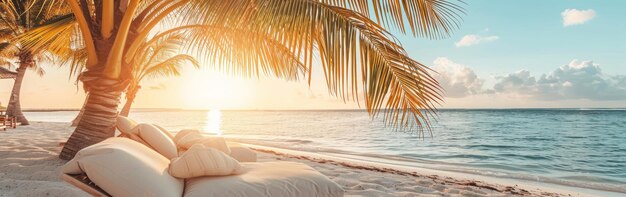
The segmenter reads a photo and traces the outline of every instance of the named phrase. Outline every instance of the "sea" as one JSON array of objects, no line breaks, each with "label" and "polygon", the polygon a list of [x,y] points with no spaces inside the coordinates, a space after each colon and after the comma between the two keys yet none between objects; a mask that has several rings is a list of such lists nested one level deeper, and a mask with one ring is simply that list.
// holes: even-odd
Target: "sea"
[{"label": "sea", "polygon": [[[415,130],[401,129],[386,126],[382,118],[370,117],[365,110],[288,110],[284,111],[268,110],[241,111],[217,110],[134,110],[129,116],[139,122],[158,124],[174,132],[183,129],[197,129],[210,134],[223,135],[246,143],[273,147],[340,156],[364,161],[501,178],[513,179],[616,192],[626,194],[626,109],[440,109],[430,131],[423,134]],[[78,111],[50,111],[46,112],[24,112],[30,121],[69,122],[77,115]]]}]

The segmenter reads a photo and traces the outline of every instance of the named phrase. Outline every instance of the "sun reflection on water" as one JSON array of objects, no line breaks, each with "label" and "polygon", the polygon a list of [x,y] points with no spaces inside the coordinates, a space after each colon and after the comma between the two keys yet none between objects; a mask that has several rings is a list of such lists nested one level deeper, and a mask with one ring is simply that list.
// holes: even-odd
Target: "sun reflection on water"
[{"label": "sun reflection on water", "polygon": [[203,132],[210,134],[222,135],[221,125],[222,123],[222,114],[220,110],[218,109],[212,109],[207,112],[206,117],[206,122],[203,128]]}]

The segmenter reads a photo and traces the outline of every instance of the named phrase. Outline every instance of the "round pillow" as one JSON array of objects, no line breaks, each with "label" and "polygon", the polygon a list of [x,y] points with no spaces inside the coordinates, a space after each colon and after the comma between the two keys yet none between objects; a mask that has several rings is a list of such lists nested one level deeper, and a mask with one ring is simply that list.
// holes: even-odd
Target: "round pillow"
[{"label": "round pillow", "polygon": [[187,151],[180,156],[171,161],[169,169],[169,174],[178,178],[191,178],[203,176],[224,176],[238,173],[241,167],[238,161],[219,150],[199,144],[195,144]]},{"label": "round pillow", "polygon": [[137,124],[137,122],[129,118],[122,116],[118,116],[117,118],[116,125],[117,129],[122,133],[127,135],[131,134],[132,130]]},{"label": "round pillow", "polygon": [[178,153],[176,145],[171,138],[154,125],[150,124],[145,124],[143,123],[136,126],[130,133],[136,133],[142,139],[151,147],[156,151],[167,158],[170,159],[177,157]]}]

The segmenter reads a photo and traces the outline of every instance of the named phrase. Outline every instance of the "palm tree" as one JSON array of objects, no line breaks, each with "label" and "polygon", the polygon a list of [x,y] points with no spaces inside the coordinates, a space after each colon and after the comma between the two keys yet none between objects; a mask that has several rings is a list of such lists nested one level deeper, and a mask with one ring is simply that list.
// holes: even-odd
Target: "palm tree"
[{"label": "palm tree", "polygon": [[363,93],[365,105],[372,116],[383,113],[386,121],[393,126],[406,127],[415,124],[419,130],[427,129],[438,104],[441,100],[441,90],[436,80],[430,76],[428,67],[410,58],[399,43],[385,28],[394,28],[404,33],[431,38],[443,38],[458,26],[463,9],[452,0],[398,0],[394,1],[374,0],[229,0],[66,0],[75,16],[75,21],[60,21],[41,28],[38,32],[23,37],[29,48],[46,48],[58,54],[73,51],[61,46],[76,32],[63,27],[77,24],[80,29],[80,47],[84,48],[87,56],[86,69],[79,77],[89,95],[85,105],[83,117],[61,152],[60,159],[70,159],[80,149],[113,136],[119,101],[122,93],[128,88],[133,71],[135,59],[140,57],[142,42],[150,43],[173,33],[186,35],[189,51],[194,52],[196,58],[214,62],[214,69],[229,73],[251,77],[266,75],[292,80],[304,79],[310,82],[313,59],[320,61],[331,94],[345,100],[359,100],[357,94]]},{"label": "palm tree", "polygon": [[[120,113],[123,116],[128,116],[133,102],[138,92],[141,88],[140,82],[146,78],[156,78],[164,76],[179,76],[181,71],[182,66],[186,63],[190,63],[196,68],[200,68],[200,65],[194,57],[186,54],[179,54],[184,46],[184,39],[183,35],[172,36],[164,36],[153,43],[143,43],[140,49],[142,52],[138,62],[131,64],[134,66],[131,81],[125,93],[126,101]],[[77,116],[72,122],[72,126],[77,126],[85,110],[81,110]]]},{"label": "palm tree", "polygon": [[125,93],[126,101],[119,115],[128,116],[132,104],[135,98],[137,93],[141,89],[140,82],[146,78],[158,78],[164,76],[179,76],[182,67],[187,63],[191,63],[196,68],[200,68],[200,65],[194,57],[186,54],[178,54],[183,46],[181,45],[186,38],[182,35],[178,36],[170,36],[153,43],[144,43],[140,50],[142,51],[138,62],[131,64],[136,68],[133,68],[132,76],[130,84]]},{"label": "palm tree", "polygon": [[30,124],[21,111],[20,94],[21,86],[27,69],[33,70],[41,77],[44,73],[43,69],[39,66],[38,62],[48,59],[47,54],[43,51],[34,49],[24,48],[20,42],[14,42],[17,37],[41,26],[47,25],[47,23],[57,20],[62,13],[67,11],[53,1],[39,0],[28,0],[16,1],[2,0],[0,3],[0,55],[7,68],[15,67],[17,72],[7,109],[7,115],[16,117],[18,122],[24,125]]}]

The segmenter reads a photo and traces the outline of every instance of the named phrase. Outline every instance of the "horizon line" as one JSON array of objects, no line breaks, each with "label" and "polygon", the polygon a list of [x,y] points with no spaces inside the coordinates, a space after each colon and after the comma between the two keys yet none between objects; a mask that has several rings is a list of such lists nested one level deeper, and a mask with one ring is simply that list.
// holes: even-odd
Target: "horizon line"
[{"label": "horizon line", "polygon": [[[564,108],[542,107],[513,107],[509,108],[439,108],[436,110],[626,110],[626,107],[580,107]],[[217,109],[223,111],[367,111],[367,109],[336,109],[325,108],[321,109]],[[216,110],[214,109],[196,109],[174,108],[135,108],[130,111],[205,111]],[[23,109],[24,112],[42,112],[65,111],[80,111],[80,108],[32,108],[30,109]]]}]

